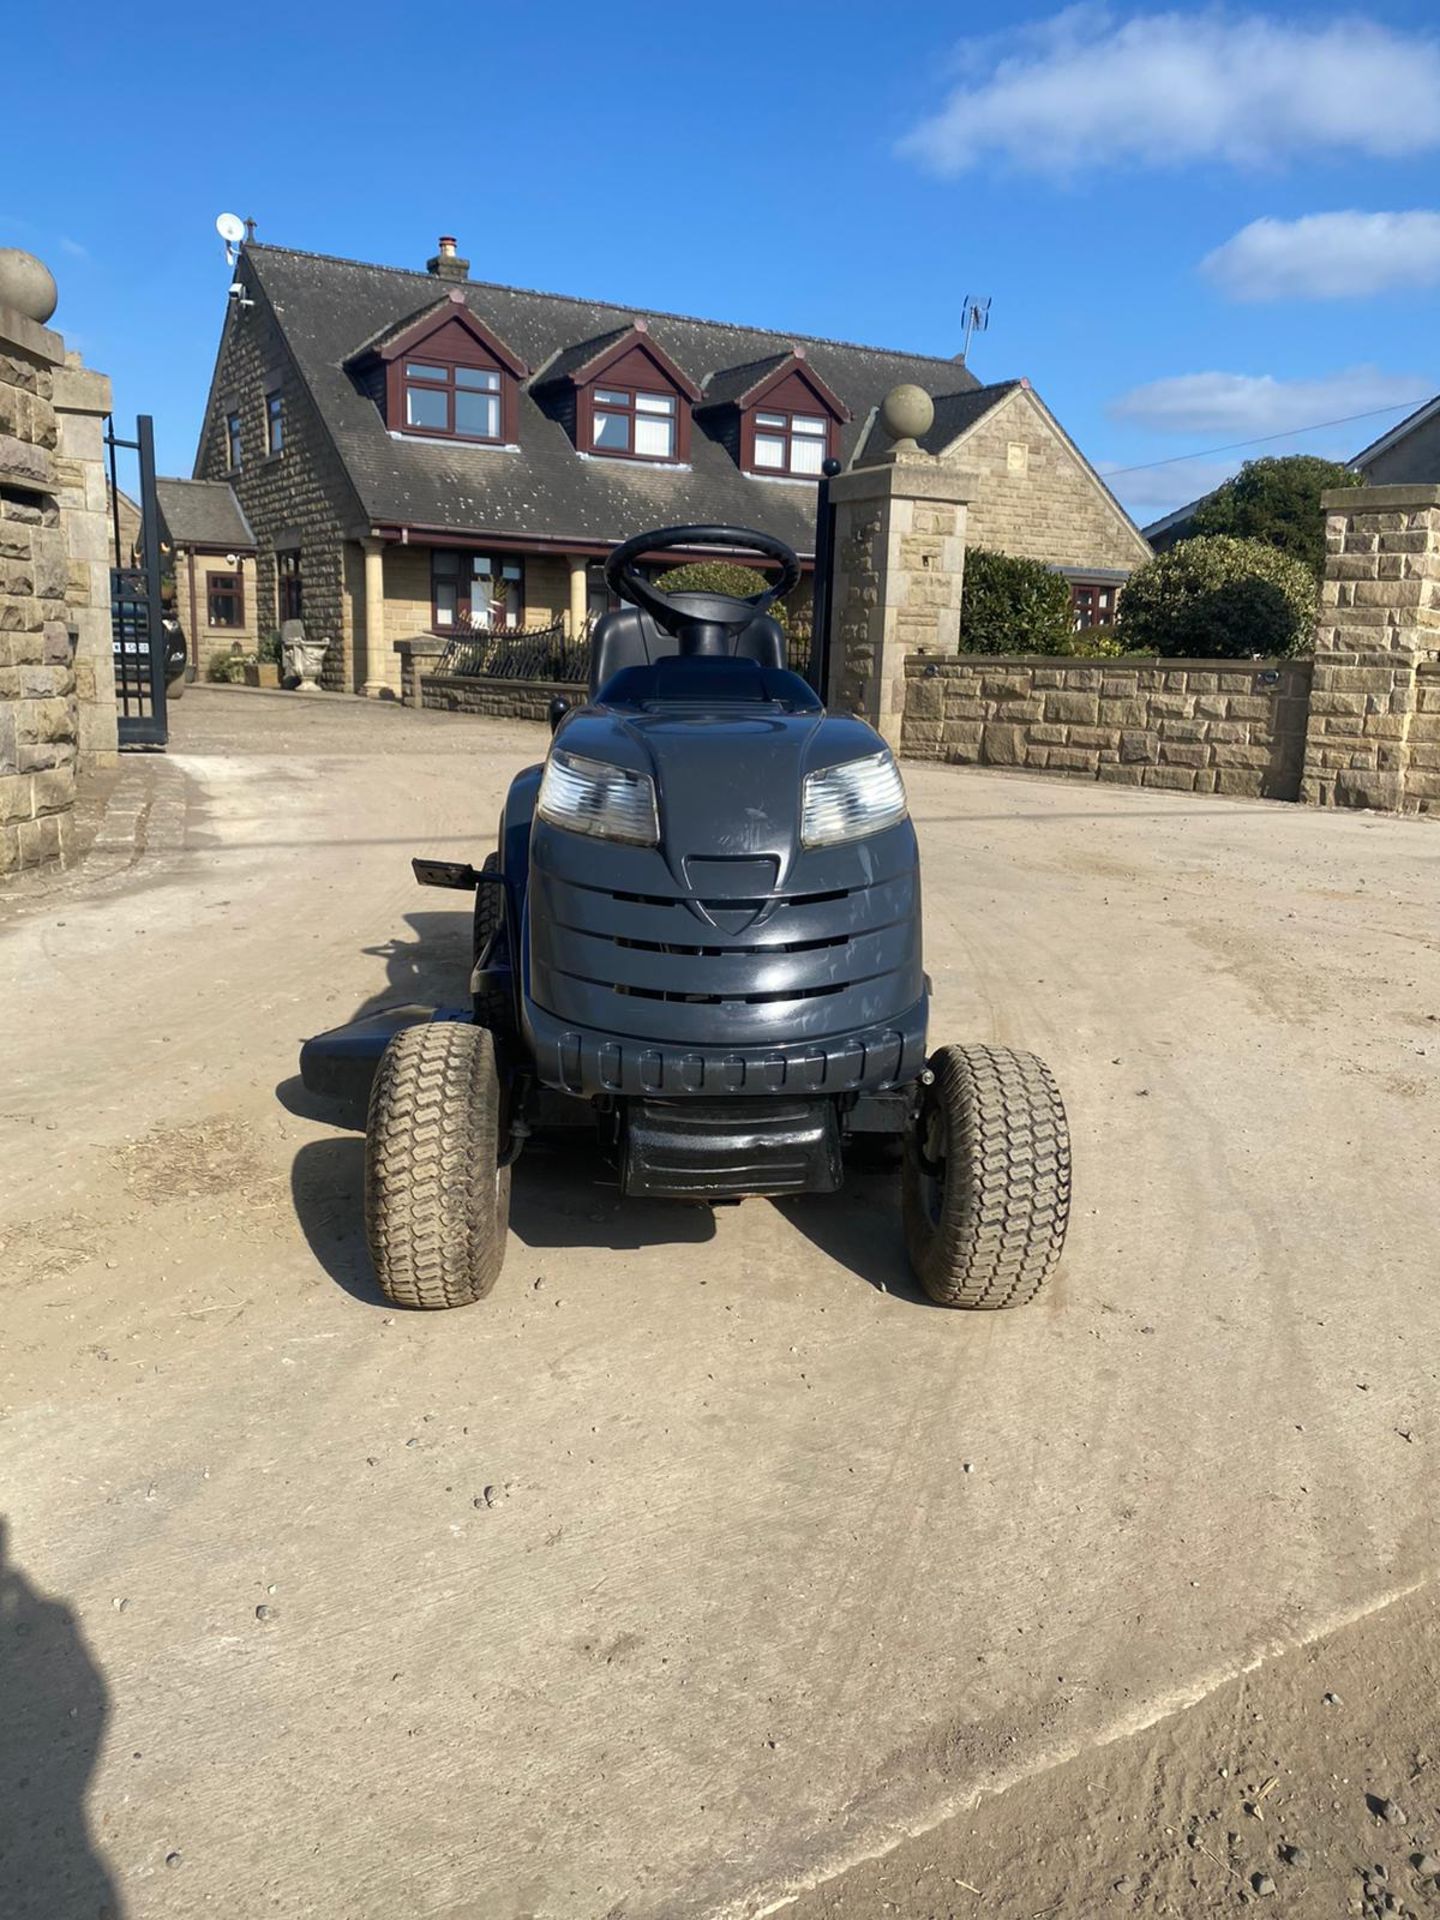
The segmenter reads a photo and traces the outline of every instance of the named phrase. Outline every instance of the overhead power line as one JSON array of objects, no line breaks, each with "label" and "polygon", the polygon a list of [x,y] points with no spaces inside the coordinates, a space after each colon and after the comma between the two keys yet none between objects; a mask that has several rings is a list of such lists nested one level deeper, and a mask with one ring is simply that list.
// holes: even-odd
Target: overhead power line
[{"label": "overhead power line", "polygon": [[1103,477],[1108,481],[1123,475],[1215,456],[1224,453],[1377,417],[1390,413],[1411,411],[1424,404],[1430,396],[1357,414],[1211,448],[1188,454],[1106,471]]}]

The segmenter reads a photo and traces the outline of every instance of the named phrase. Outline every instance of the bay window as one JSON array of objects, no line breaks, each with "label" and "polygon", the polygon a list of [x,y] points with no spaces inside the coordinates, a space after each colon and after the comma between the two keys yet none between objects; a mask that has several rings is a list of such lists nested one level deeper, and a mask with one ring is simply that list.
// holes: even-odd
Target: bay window
[{"label": "bay window", "polygon": [[677,402],[675,396],[626,388],[595,388],[593,395],[591,448],[602,453],[658,460],[674,460],[676,449]]}]

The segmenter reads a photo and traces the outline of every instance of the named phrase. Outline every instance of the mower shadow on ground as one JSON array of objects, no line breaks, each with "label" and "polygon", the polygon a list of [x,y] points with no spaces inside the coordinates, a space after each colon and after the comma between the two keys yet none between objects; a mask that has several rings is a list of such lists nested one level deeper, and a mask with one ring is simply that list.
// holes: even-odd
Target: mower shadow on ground
[{"label": "mower shadow on ground", "polygon": [[[540,1141],[527,1148],[512,1174],[510,1226],[525,1248],[628,1251],[651,1246],[697,1247],[716,1238],[716,1216],[708,1205],[620,1199],[614,1169],[594,1147],[552,1148]],[[310,1094],[297,1075],[276,1087],[276,1098],[290,1113],[348,1131],[301,1145],[292,1164],[291,1189],[296,1216],[314,1256],[338,1286],[364,1305],[389,1309],[374,1279],[363,1233],[364,1103]],[[771,1205],[824,1255],[878,1291],[915,1305],[932,1305],[911,1275],[902,1238],[897,1174],[850,1167],[841,1193],[743,1203],[753,1207]]]},{"label": "mower shadow on ground", "polygon": [[822,1253],[879,1292],[918,1306],[934,1306],[914,1278],[906,1253],[902,1229],[898,1172],[848,1166],[843,1190],[834,1195],[805,1195],[772,1202],[785,1218]]},{"label": "mower shadow on ground", "polygon": [[[715,1239],[717,1221],[711,1207],[677,1202],[621,1200],[614,1168],[588,1143],[557,1149],[538,1141],[526,1148],[512,1175],[510,1226],[522,1244],[529,1249],[588,1248],[627,1251],[649,1246],[696,1246]],[[276,1086],[276,1098],[287,1111],[347,1132],[300,1146],[291,1169],[291,1194],[297,1218],[315,1258],[339,1287],[366,1306],[388,1308],[373,1275],[363,1230],[365,1102],[312,1094],[297,1075]],[[930,1304],[911,1276],[902,1238],[897,1174],[851,1165],[841,1193],[745,1203],[750,1206],[772,1205],[821,1252],[878,1291],[917,1304]],[[467,1002],[472,920],[467,905],[459,910],[417,911],[404,916],[409,934],[365,951],[385,961],[386,981],[349,1016],[354,1022],[401,1003],[461,1006]]]},{"label": "mower shadow on ground", "polygon": [[351,1022],[362,1020],[386,1008],[413,1002],[452,1008],[469,1006],[473,906],[470,895],[453,894],[450,898],[463,901],[461,908],[444,911],[417,911],[403,916],[412,937],[399,936],[378,946],[362,949],[365,954],[385,961],[387,982],[359,1004],[349,1018]]}]

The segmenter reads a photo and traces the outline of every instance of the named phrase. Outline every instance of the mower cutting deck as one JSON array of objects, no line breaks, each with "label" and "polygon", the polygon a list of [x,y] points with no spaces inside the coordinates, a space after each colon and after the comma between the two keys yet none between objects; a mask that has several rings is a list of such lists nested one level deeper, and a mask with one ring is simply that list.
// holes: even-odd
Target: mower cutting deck
[{"label": "mower cutting deck", "polygon": [[[482,866],[416,858],[420,882],[476,892],[472,1007],[455,1015],[403,1008],[308,1042],[301,1059],[306,1085],[331,1093],[375,1067],[367,1131],[366,1226],[379,1284],[394,1303],[424,1308],[463,1305],[488,1293],[504,1258],[511,1163],[531,1135],[593,1133],[614,1160],[623,1193],[702,1201],[835,1190],[843,1183],[846,1145],[866,1135],[900,1142],[905,1239],[918,1279],[937,1302],[984,1309],[1019,1304],[1039,1293],[1060,1255],[1069,1205],[1066,1117],[1049,1071],[1032,1055],[991,1047],[944,1047],[926,1061],[928,982],[922,968],[918,849],[898,769],[884,741],[859,718],[827,714],[810,685],[786,669],[783,633],[765,610],[800,578],[797,556],[770,536],[730,527],[680,527],[638,535],[611,554],[606,579],[626,605],[596,623],[589,702],[558,717],[548,758],[512,782],[496,848]],[[635,570],[640,555],[713,546],[753,552],[781,565],[778,582],[750,598],[660,591]]]}]

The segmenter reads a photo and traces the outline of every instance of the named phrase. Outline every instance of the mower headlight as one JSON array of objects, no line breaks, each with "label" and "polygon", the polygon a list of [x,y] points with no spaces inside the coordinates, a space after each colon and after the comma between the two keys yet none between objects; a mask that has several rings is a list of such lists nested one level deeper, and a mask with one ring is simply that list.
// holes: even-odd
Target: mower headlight
[{"label": "mower headlight", "polygon": [[805,847],[825,846],[857,839],[889,827],[907,816],[906,797],[899,772],[891,753],[886,751],[811,773],[804,782],[801,836]]},{"label": "mower headlight", "polygon": [[656,845],[659,839],[655,787],[649,776],[552,748],[545,768],[537,806],[539,816],[553,825],[582,834],[643,845]]}]

